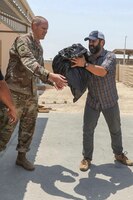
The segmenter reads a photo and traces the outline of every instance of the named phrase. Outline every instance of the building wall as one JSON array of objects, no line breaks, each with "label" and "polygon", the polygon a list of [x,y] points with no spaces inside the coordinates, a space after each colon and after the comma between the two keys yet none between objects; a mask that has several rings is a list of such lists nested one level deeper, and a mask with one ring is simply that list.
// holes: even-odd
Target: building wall
[{"label": "building wall", "polygon": [[[0,32],[0,62],[2,73],[5,75],[6,70],[9,58],[9,50],[14,40],[18,35],[17,33],[10,33]],[[0,23],[0,30],[6,30],[6,31],[8,30],[9,32],[10,29],[4,25],[5,24]]]},{"label": "building wall", "polygon": [[[133,65],[133,59],[131,58],[129,59],[125,59],[125,63],[128,65]],[[117,64],[121,64],[122,66],[123,62],[123,58],[117,58]]]},{"label": "building wall", "polygon": [[121,82],[125,84],[126,85],[133,87],[133,65],[117,65],[116,72],[117,72],[116,75],[116,80],[119,82]]}]

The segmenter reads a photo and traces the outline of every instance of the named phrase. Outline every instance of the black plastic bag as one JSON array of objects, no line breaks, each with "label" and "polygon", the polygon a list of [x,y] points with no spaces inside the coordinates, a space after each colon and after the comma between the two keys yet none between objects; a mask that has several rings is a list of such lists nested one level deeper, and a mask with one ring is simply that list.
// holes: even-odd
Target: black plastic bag
[{"label": "black plastic bag", "polygon": [[72,64],[71,59],[76,57],[80,57],[84,56],[87,62],[88,62],[89,58],[89,54],[86,48],[85,48],[80,44],[73,44],[73,45],[63,49],[54,57],[52,64],[52,66],[54,73],[58,73],[61,74],[66,77],[66,78],[68,82],[68,86],[70,87],[72,94],[74,97],[73,102],[75,102],[81,97],[88,87],[90,73],[85,69],[82,67],[77,67],[71,68]]}]

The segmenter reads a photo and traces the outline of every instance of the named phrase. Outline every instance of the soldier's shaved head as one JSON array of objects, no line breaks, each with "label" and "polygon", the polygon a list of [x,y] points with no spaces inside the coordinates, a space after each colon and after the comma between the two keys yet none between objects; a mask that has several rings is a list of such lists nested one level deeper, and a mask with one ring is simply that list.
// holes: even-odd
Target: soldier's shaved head
[{"label": "soldier's shaved head", "polygon": [[42,22],[46,21],[47,22],[49,21],[45,18],[41,16],[35,16],[32,21],[32,27],[35,23],[36,26],[39,26]]}]

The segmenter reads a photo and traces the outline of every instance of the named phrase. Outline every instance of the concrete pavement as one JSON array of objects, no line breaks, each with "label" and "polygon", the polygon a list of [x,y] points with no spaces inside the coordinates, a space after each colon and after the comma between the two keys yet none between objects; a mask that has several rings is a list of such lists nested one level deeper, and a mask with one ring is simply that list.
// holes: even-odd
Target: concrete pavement
[{"label": "concrete pavement", "polygon": [[[79,164],[82,158],[82,112],[74,113],[61,113],[51,112],[49,113],[40,113],[38,117],[35,133],[31,147],[31,150],[28,154],[29,159],[33,161],[36,166],[36,170],[32,172],[29,172],[20,167],[15,165],[15,161],[17,153],[15,149],[17,142],[17,128],[15,131],[5,152],[0,153],[0,200],[63,200],[67,199],[78,200],[133,200],[133,167],[127,167],[114,161],[112,150],[110,146],[110,136],[105,122],[102,115],[101,116],[95,132],[95,146],[93,160],[90,170],[87,172],[79,172]],[[128,151],[128,156],[133,160],[133,136],[132,123],[133,115],[122,115],[123,144],[126,151]]]}]

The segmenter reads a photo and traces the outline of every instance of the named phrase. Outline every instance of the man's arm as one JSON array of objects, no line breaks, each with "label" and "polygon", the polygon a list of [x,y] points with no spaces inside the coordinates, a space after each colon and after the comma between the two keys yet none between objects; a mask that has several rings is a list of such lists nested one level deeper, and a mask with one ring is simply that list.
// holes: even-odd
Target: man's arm
[{"label": "man's arm", "polygon": [[111,52],[109,52],[106,57],[102,64],[101,65],[101,66],[89,63],[87,63],[84,57],[80,58],[76,58],[72,59],[72,62],[75,64],[71,67],[82,67],[84,68],[93,74],[98,76],[103,77],[110,71],[113,71],[115,68],[114,67],[116,63],[116,59],[115,54],[114,54]]},{"label": "man's arm", "polygon": [[17,117],[15,107],[13,104],[13,103],[10,91],[5,81],[6,80],[1,80],[0,83],[0,100],[6,105],[9,110],[8,109],[8,114],[10,119],[10,123],[13,123],[17,121]]},{"label": "man's arm", "polygon": [[89,71],[93,74],[98,76],[103,77],[107,74],[107,70],[102,66],[100,66],[88,63],[85,63],[84,65],[85,69]]},{"label": "man's arm", "polygon": [[72,62],[75,63],[72,67],[76,67],[79,66],[84,68],[93,74],[98,76],[103,77],[107,74],[107,70],[102,66],[95,65],[93,64],[87,63],[84,57],[80,58],[81,57],[72,59]]}]

